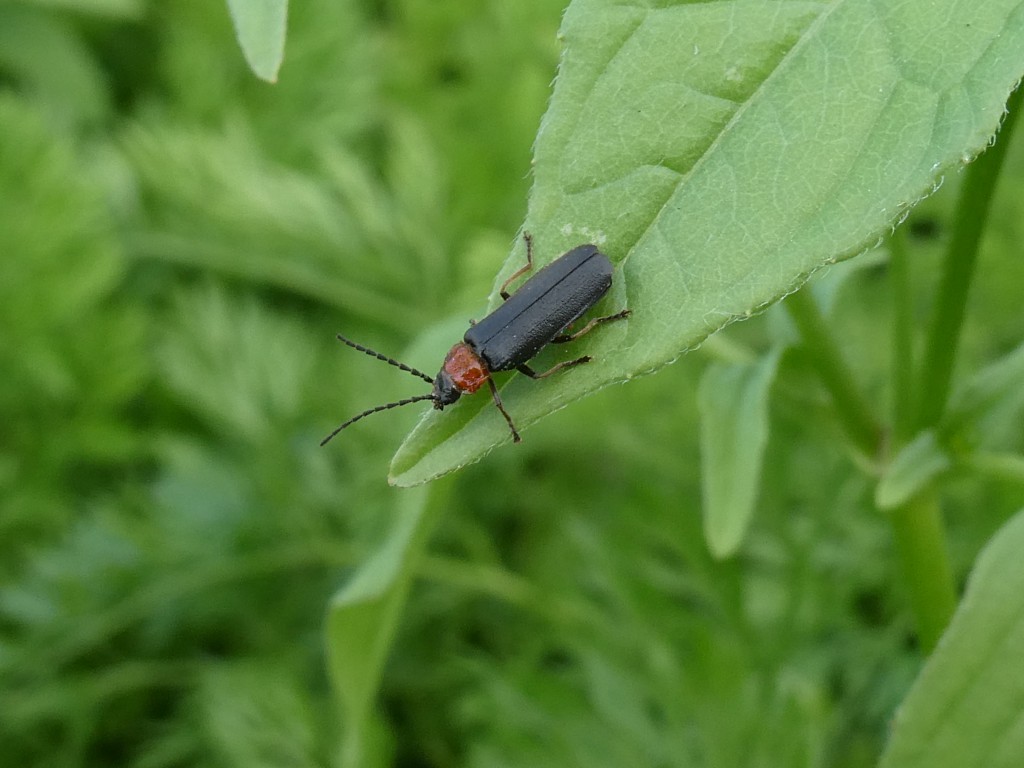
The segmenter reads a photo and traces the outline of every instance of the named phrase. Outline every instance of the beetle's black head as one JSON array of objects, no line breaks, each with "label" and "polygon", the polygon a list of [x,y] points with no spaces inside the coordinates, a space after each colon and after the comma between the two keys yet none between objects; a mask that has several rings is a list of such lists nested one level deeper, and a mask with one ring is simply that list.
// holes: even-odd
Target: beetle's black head
[{"label": "beetle's black head", "polygon": [[446,370],[442,369],[435,378],[433,385],[432,398],[435,409],[441,410],[446,406],[454,403],[458,400],[462,393],[450,374]]}]

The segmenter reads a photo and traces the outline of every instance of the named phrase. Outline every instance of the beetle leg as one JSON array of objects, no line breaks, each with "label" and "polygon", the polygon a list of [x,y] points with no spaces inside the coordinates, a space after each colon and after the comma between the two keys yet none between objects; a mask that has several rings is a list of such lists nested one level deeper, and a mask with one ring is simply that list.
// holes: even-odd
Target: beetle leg
[{"label": "beetle leg", "polygon": [[612,315],[596,318],[590,321],[580,330],[570,334],[562,334],[553,338],[551,343],[566,343],[574,340],[582,336],[590,331],[598,325],[603,323],[626,318],[632,313],[628,309]]},{"label": "beetle leg", "polygon": [[532,235],[525,232],[523,236],[526,243],[527,253],[527,263],[511,275],[503,284],[500,290],[500,294],[503,300],[507,300],[511,297],[507,290],[509,284],[522,275],[533,269],[533,260]]},{"label": "beetle leg", "polygon": [[592,360],[591,356],[584,356],[573,360],[561,362],[544,372],[538,374],[526,365],[517,366],[517,370],[530,378],[535,380],[545,378],[561,370],[589,362]]},{"label": "beetle leg", "polygon": [[519,433],[518,433],[511,417],[505,409],[502,402],[496,386],[492,378],[488,378],[487,381],[495,404],[504,417],[512,433],[514,443],[519,443],[521,440]]}]

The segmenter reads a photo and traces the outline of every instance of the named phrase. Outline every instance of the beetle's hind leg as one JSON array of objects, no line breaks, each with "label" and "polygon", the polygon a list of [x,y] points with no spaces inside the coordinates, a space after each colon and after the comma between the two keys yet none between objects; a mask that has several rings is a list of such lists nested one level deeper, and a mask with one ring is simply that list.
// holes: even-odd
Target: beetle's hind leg
[{"label": "beetle's hind leg", "polygon": [[516,370],[530,378],[535,380],[545,378],[561,370],[590,362],[593,358],[590,356],[584,356],[573,360],[561,362],[544,372],[539,374],[534,371],[527,365],[523,365],[517,366]]},{"label": "beetle's hind leg", "polygon": [[[631,310],[626,309],[612,315],[592,319],[580,330],[570,334],[562,334],[552,339],[552,343],[564,343],[572,341],[584,335],[600,324],[626,318],[631,314]],[[517,366],[517,370],[532,379],[542,379],[561,370],[590,362],[593,358],[589,356],[583,356],[576,359],[559,363],[543,373],[536,373],[527,364]]]},{"label": "beetle's hind leg", "polygon": [[626,309],[612,315],[592,319],[580,330],[570,334],[561,334],[553,338],[551,343],[566,343],[574,340],[584,335],[600,324],[626,318],[631,314],[631,310]]},{"label": "beetle's hind leg", "polygon": [[511,275],[502,285],[499,292],[503,300],[508,300],[511,294],[507,290],[508,286],[519,277],[533,269],[533,239],[530,233],[524,232],[523,237],[525,241],[527,250],[527,263]]}]

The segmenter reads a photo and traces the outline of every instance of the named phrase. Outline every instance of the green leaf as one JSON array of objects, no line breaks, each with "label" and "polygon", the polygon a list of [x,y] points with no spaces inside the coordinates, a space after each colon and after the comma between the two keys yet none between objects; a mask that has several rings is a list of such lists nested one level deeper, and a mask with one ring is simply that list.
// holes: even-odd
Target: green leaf
[{"label": "green leaf", "polygon": [[1011,453],[979,452],[967,456],[962,459],[962,464],[971,471],[988,478],[1024,485],[1024,455]]},{"label": "green leaf", "polygon": [[952,461],[945,448],[939,442],[934,431],[928,430],[920,434],[897,454],[885,470],[875,492],[875,503],[881,510],[890,510],[904,503],[923,489],[929,482],[952,466]]},{"label": "green leaf", "polygon": [[904,503],[940,474],[950,469],[956,460],[973,469],[997,476],[1017,477],[1019,468],[1013,458],[961,450],[963,455],[951,457],[949,447],[970,437],[970,442],[996,443],[1000,434],[1007,433],[1012,437],[1019,435],[1019,412],[1024,402],[1024,344],[974,373],[956,393],[939,429],[925,431],[901,449],[886,469],[876,489],[875,502],[880,509],[890,510]]},{"label": "green leaf", "polygon": [[697,395],[701,421],[701,448],[704,530],[709,548],[716,557],[723,558],[733,555],[740,545],[752,519],[760,483],[763,456],[768,437],[768,412],[770,388],[774,380],[780,353],[776,350],[760,359],[756,364],[712,364],[705,372]]},{"label": "green leaf", "polygon": [[176,298],[174,311],[163,332],[165,340],[158,349],[163,381],[184,407],[238,438],[279,440],[283,425],[300,413],[303,406],[303,383],[308,380],[313,363],[312,351],[303,341],[306,329],[269,311],[253,300],[235,300],[225,291],[211,284],[179,294]]},{"label": "green leaf", "polygon": [[111,108],[109,90],[103,71],[89,47],[83,42],[81,32],[71,24],[50,12],[14,4],[0,4],[0,69],[8,80],[18,83],[21,89],[30,93],[46,107],[50,121],[64,126],[95,125],[108,116]]},{"label": "green leaf", "polygon": [[276,82],[279,69],[283,60],[288,6],[288,0],[227,0],[238,40],[249,66],[258,77],[269,82]]},{"label": "green leaf", "polygon": [[402,492],[398,499],[395,528],[384,545],[331,600],[327,616],[326,639],[332,684],[341,703],[344,721],[341,766],[347,768],[388,764],[382,755],[381,725],[374,716],[373,707],[383,665],[397,628],[419,556],[425,548],[441,505],[428,503],[426,491]]},{"label": "green leaf", "polygon": [[880,764],[881,768],[962,768],[969,765],[990,768],[1016,768],[1024,763],[1024,734],[1020,716],[1024,709],[1024,667],[1020,662],[1024,649],[1024,574],[1020,554],[1024,549],[1024,510],[999,531],[980,556],[962,602],[940,644],[918,678],[896,716],[892,735]]},{"label": "green leaf", "polygon": [[[816,268],[862,251],[938,181],[984,148],[998,126],[1008,94],[1023,72],[1024,20],[1018,0],[871,3],[849,0],[827,3],[657,3],[653,8],[609,0],[576,0],[567,11],[561,33],[565,48],[555,91],[536,140],[535,179],[525,226],[535,237],[540,265],[580,242],[595,241],[620,267],[611,293],[596,312],[631,307],[633,317],[590,334],[572,353],[593,355],[594,363],[539,383],[516,377],[503,386],[502,398],[521,430],[548,414],[597,389],[658,369],[731,320],[742,318],[793,290]],[[510,437],[498,413],[475,397],[449,411],[428,414],[400,448],[392,463],[392,482],[403,486],[423,482],[475,460]],[[524,262],[524,249],[518,245],[495,284]],[[549,350],[537,367],[559,358]]]},{"label": "green leaf", "polygon": [[953,397],[941,426],[944,433],[959,432],[973,425],[975,434],[990,437],[1009,431],[1013,437],[1019,434],[1019,411],[1024,405],[1024,343],[976,372]]},{"label": "green leaf", "polygon": [[224,765],[244,765],[250,768],[313,768],[323,763],[316,759],[316,725],[318,712],[299,675],[290,665],[274,657],[257,657],[251,659],[242,659],[201,668],[196,717],[202,724],[202,736]]}]

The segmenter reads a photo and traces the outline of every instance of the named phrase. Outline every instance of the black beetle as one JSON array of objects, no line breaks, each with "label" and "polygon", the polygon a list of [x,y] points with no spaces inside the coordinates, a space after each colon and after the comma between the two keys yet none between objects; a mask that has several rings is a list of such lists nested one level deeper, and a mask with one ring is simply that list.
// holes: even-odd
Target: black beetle
[{"label": "black beetle", "polygon": [[556,372],[592,360],[587,356],[559,363],[543,373],[536,373],[526,364],[548,343],[565,343],[578,338],[602,323],[628,317],[630,310],[592,319],[580,330],[567,334],[563,332],[599,301],[610,288],[613,271],[612,262],[592,244],[577,246],[532,275],[512,296],[506,290],[512,281],[533,268],[532,237],[526,233],[527,263],[506,280],[499,292],[505,302],[482,320],[471,324],[462,341],[452,346],[435,378],[339,335],[338,339],[347,345],[417,376],[434,385],[430,393],[368,409],[343,423],[321,441],[321,447],[351,424],[373,413],[430,399],[438,411],[457,401],[461,395],[475,393],[486,381],[496,405],[508,423],[515,443],[521,439],[510,416],[504,407],[491,374],[499,371],[516,370],[533,379],[544,378]]}]

